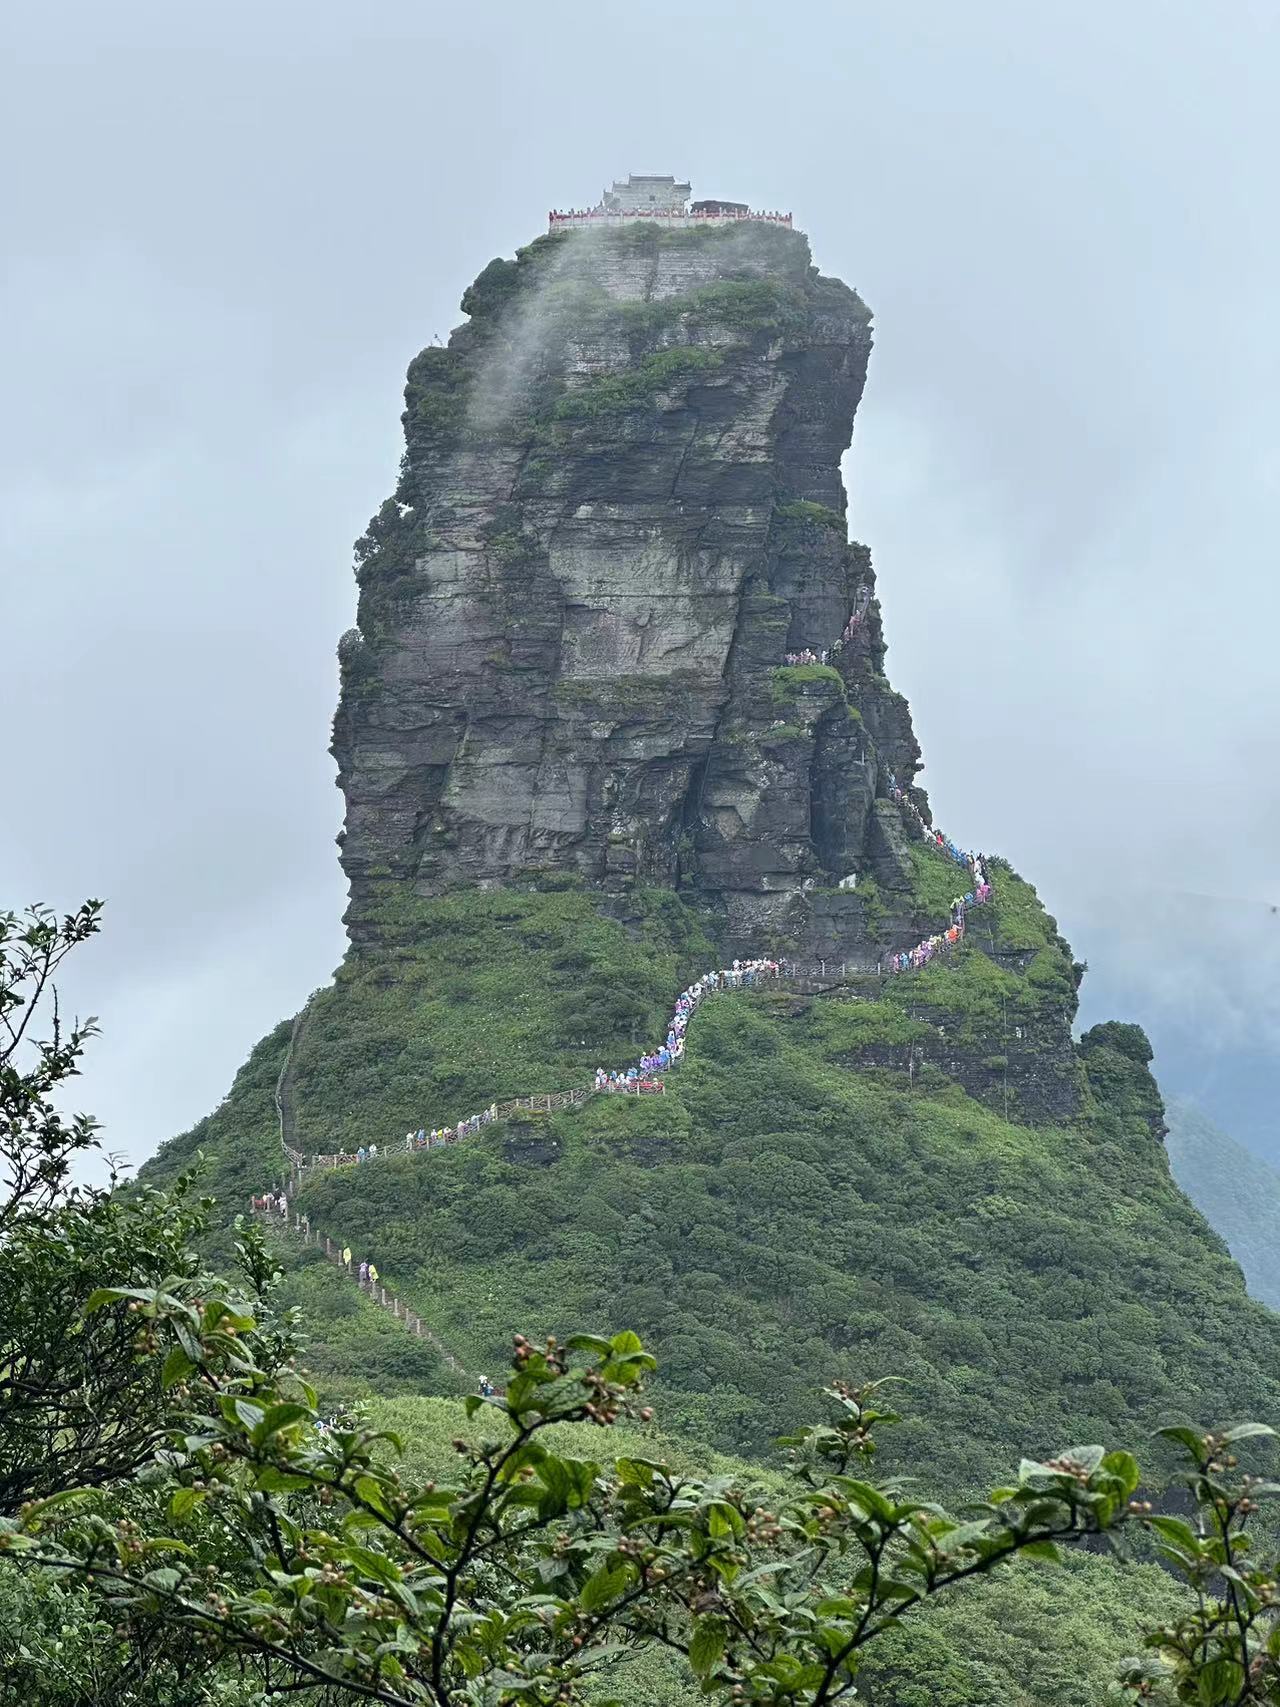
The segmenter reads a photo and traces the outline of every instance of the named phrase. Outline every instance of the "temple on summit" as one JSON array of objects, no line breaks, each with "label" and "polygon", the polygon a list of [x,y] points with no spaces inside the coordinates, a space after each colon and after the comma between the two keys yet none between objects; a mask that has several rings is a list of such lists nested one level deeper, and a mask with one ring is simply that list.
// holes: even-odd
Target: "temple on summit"
[{"label": "temple on summit", "polygon": [[754,211],[746,203],[715,198],[691,202],[692,186],[669,175],[630,175],[624,180],[615,180],[611,188],[602,192],[601,200],[591,209],[552,210],[549,214],[549,228],[552,232],[582,225],[614,226],[633,221],[647,221],[675,227],[729,223],[745,220],[792,226],[791,213]]},{"label": "temple on summit", "polygon": [[625,181],[615,180],[611,189],[604,192],[599,206],[604,210],[616,213],[684,213],[691,194],[691,185],[687,182],[680,183],[672,176],[629,175]]}]

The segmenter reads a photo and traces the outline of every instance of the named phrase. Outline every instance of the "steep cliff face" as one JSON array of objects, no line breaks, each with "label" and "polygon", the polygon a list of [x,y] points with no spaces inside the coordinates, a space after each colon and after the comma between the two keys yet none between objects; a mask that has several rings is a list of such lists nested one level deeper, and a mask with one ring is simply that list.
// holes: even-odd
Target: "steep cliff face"
[{"label": "steep cliff face", "polygon": [[[818,274],[800,233],[751,225],[702,231],[640,229],[555,235],[487,268],[462,300],[470,322],[411,364],[406,392],[406,449],[399,486],[358,545],[359,624],[340,645],[343,684],[333,743],[347,805],[341,857],[350,882],[349,930],[356,944],[377,940],[379,914],[397,890],[430,897],[457,883],[492,885],[561,869],[620,893],[635,881],[676,887],[712,903],[732,951],[775,945],[856,956],[911,931],[908,864],[897,814],[876,809],[888,770],[909,781],[919,759],[906,705],[887,685],[871,562],[846,536],[840,457],[849,444],[870,348],[869,312],[852,289]],[[854,873],[905,899],[871,925],[857,891],[839,884]],[[856,610],[864,614],[831,667],[786,665],[786,655],[833,648]]]}]

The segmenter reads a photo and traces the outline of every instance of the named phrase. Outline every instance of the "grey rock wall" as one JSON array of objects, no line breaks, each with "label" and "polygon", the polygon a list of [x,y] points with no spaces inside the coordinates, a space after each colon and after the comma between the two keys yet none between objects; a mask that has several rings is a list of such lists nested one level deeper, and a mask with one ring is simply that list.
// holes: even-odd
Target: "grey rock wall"
[{"label": "grey rock wall", "polygon": [[901,883],[901,849],[874,806],[887,768],[910,780],[919,757],[906,705],[886,683],[877,604],[833,671],[783,669],[786,652],[833,647],[873,570],[864,548],[847,542],[840,458],[849,445],[871,346],[869,313],[852,289],[816,273],[800,233],[752,226],[702,231],[575,232],[539,240],[512,262],[493,262],[463,299],[470,321],[411,365],[406,393],[406,449],[399,486],[358,546],[359,624],[341,643],[342,692],[332,742],[347,807],[342,847],[353,941],[376,938],[385,899],[405,886],[429,896],[456,882],[489,885],[560,869],[607,890],[647,881],[693,890],[719,910],[730,948],[781,946],[853,955],[873,952],[856,895],[837,886],[854,871]]}]

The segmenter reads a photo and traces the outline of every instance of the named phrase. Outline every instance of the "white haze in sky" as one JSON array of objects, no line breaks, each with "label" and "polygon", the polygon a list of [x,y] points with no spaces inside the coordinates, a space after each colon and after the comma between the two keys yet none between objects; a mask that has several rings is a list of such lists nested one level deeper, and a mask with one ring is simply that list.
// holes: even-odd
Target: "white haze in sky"
[{"label": "white haze in sky", "polygon": [[856,285],[875,311],[876,350],[849,466],[852,528],[875,552],[896,685],[911,697],[938,819],[960,840],[1006,854],[1037,886],[1090,967],[1085,1016],[1138,1018],[1152,1030],[1164,1082],[1201,1093],[1216,1119],[1265,1152],[1280,1022],[1278,585],[1274,562],[1280,464],[1274,199],[1280,23],[1272,5],[1143,0],[1050,9],[1011,4],[517,4],[225,5],[209,10],[71,0],[8,19],[1,138],[7,174],[0,282],[0,588],[5,806],[0,834],[0,904],[107,898],[108,931],[83,957],[70,994],[106,1027],[82,1089],[116,1150],[136,1159],[213,1106],[255,1041],[327,978],[342,953],[338,799],[325,746],[337,688],[334,643],[355,618],[349,544],[395,483],[403,371],[414,351],[458,322],[458,296],[487,261],[540,234],[549,205],[585,205],[628,170],[687,174],[696,192],[793,210],[823,269]]}]

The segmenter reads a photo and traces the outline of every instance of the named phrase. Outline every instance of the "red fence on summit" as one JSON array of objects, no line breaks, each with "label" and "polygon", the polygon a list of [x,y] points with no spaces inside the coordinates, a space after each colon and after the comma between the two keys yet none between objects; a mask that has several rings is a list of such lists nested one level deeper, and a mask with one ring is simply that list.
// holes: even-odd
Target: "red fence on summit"
[{"label": "red fence on summit", "polygon": [[619,211],[598,208],[583,210],[550,210],[548,214],[549,232],[577,227],[610,226],[640,221],[680,227],[743,222],[767,223],[790,229],[793,224],[792,212],[760,211],[717,211],[701,210],[688,212],[654,209],[649,210]]}]

